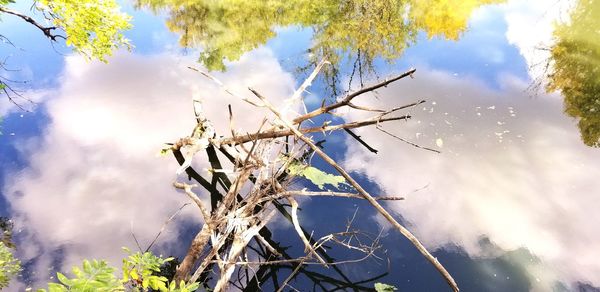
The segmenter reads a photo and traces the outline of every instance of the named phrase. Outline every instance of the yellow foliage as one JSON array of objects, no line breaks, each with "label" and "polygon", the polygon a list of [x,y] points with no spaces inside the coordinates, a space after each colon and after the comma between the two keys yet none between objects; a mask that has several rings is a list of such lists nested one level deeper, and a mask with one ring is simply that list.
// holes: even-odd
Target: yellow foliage
[{"label": "yellow foliage", "polygon": [[600,147],[600,32],[600,0],[581,0],[571,13],[571,22],[557,24],[554,33],[555,43],[551,49],[551,71],[548,76],[549,80],[547,87],[548,91],[560,90],[564,96],[565,113],[577,119],[582,139],[587,146]]},{"label": "yellow foliage", "polygon": [[313,37],[312,58],[316,60],[325,57],[335,64],[347,54],[360,52],[360,57],[366,67],[370,66],[374,58],[381,57],[389,60],[398,58],[407,46],[414,42],[419,32],[424,30],[429,37],[438,35],[454,40],[466,29],[469,16],[477,8],[485,4],[504,2],[504,0],[323,0],[319,1],[303,0],[137,0],[138,6],[151,8],[156,11],[168,10],[169,16],[167,22],[168,28],[181,35],[180,43],[185,46],[197,46],[203,49],[200,59],[211,70],[225,70],[224,60],[237,60],[242,54],[263,44],[276,35],[275,29],[279,27],[295,26],[310,27],[314,32]]}]

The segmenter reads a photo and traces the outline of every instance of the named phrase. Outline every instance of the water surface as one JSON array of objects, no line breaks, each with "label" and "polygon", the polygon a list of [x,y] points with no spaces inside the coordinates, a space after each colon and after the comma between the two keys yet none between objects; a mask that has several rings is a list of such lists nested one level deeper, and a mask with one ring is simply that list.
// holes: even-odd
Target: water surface
[{"label": "water surface", "polygon": [[[386,124],[383,129],[403,139],[441,152],[426,151],[372,128],[355,131],[377,154],[343,132],[326,136],[325,149],[357,177],[372,194],[402,194],[407,200],[387,204],[450,271],[463,291],[596,291],[600,285],[598,213],[600,160],[597,147],[600,130],[598,1],[399,1],[140,1],[123,3],[126,11],[134,16],[134,29],[127,34],[136,47],[132,52],[119,52],[106,64],[90,62],[59,45],[54,49],[34,30],[8,18],[1,23],[2,34],[27,50],[1,47],[2,55],[11,55],[10,65],[23,69],[9,76],[28,81],[26,95],[38,102],[31,113],[23,112],[1,99],[2,133],[0,139],[3,212],[15,222],[14,239],[25,268],[24,276],[10,288],[20,290],[31,285],[38,287],[57,271],[66,271],[84,258],[106,258],[119,265],[121,246],[137,247],[132,232],[144,248],[150,243],[166,219],[188,200],[171,186],[178,165],[173,158],[157,156],[163,144],[189,134],[194,125],[191,98],[203,98],[207,113],[222,133],[228,132],[227,104],[232,104],[237,126],[251,132],[264,114],[244,104],[186,67],[206,68],[236,92],[246,95],[249,85],[276,102],[292,94],[323,57],[331,62],[304,96],[306,107],[315,108],[345,93],[416,67],[414,78],[402,80],[357,101],[362,106],[386,108],[423,100],[427,102],[406,112],[413,116],[409,121]],[[341,266],[340,272],[314,267],[309,270],[339,279],[343,273],[352,283],[382,275],[377,281],[395,285],[402,291],[436,291],[448,289],[444,281],[408,241],[402,238],[364,202],[318,198],[303,201],[302,223],[318,235],[340,230],[356,211],[353,226],[382,236],[382,259]],[[158,253],[182,256],[199,226],[199,215],[187,206],[152,248]],[[282,245],[297,245],[289,225],[281,220],[269,226]],[[310,275],[299,275],[290,285],[302,291],[314,288]],[[358,120],[370,114],[358,111],[342,112],[333,122]],[[342,250],[330,251],[336,259],[355,256]],[[279,279],[285,278],[291,270],[281,266]],[[315,158],[314,165],[332,171]],[[266,282],[262,289],[273,290],[273,283]]]}]

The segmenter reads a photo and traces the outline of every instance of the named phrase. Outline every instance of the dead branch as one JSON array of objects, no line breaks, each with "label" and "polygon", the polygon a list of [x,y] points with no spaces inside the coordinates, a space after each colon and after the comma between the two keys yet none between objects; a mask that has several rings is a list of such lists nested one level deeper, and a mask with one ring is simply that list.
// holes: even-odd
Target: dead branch
[{"label": "dead branch", "polygon": [[53,41],[56,41],[57,38],[61,38],[65,39],[65,37],[61,35],[51,33],[55,30],[59,28],[53,26],[49,27],[47,27],[41,24],[31,17],[27,15],[21,13],[17,11],[12,10],[2,6],[0,6],[0,12],[6,13],[9,14],[16,16],[33,25],[43,32],[44,35],[48,38]]},{"label": "dead branch", "polygon": [[[325,161],[337,170],[363,197],[389,222],[404,236],[411,241],[416,248],[421,252],[426,259],[432,263],[445,279],[454,291],[460,291],[455,281],[449,273],[439,262],[422,244],[411,232],[395,220],[390,213],[386,210],[365,190],[340,166],[330,157],[318,147],[307,137],[295,128],[290,122],[286,120],[274,106],[264,97],[260,93],[249,87],[250,91],[257,96],[270,111],[289,129],[293,132],[296,137],[304,142]],[[380,85],[377,87],[368,87],[375,89],[385,85]],[[351,100],[351,94],[350,96],[343,100]],[[408,74],[404,73],[408,76],[413,73]],[[402,77],[396,77],[397,80]],[[367,92],[363,90],[359,92]]]},{"label": "dead branch", "polygon": [[175,188],[184,190],[186,194],[199,208],[203,217],[203,220],[209,220],[210,218],[210,214],[207,210],[203,203],[198,197],[191,189],[194,187],[197,187],[197,185],[191,185],[183,183],[175,182],[173,184]]},{"label": "dead branch", "polygon": [[[338,197],[347,198],[364,199],[364,197],[359,194],[342,192],[325,191],[319,192],[314,192],[303,190],[296,190],[294,191],[284,191],[268,197],[264,200],[270,200],[279,199],[296,195],[305,196],[321,196]],[[392,196],[378,196],[373,198],[377,200],[389,200],[393,201],[400,200],[404,200],[404,197]]]},{"label": "dead branch", "polygon": [[[407,120],[412,116],[406,115],[396,117],[382,118],[378,114],[378,116],[361,121],[352,122],[336,125],[324,125],[317,127],[303,128],[299,130],[305,134],[319,132],[330,132],[342,129],[353,129],[390,121]],[[224,138],[220,138],[212,142],[218,145],[235,145],[257,140],[277,138],[289,136],[294,136],[293,131],[286,129],[282,129],[280,130],[270,130],[258,133],[242,135],[240,136]],[[172,146],[175,149],[186,143],[176,143]]]},{"label": "dead branch", "polygon": [[[192,68],[216,83],[229,94],[256,107],[264,107],[270,110],[277,119],[270,121],[271,126],[264,129],[266,118],[257,132],[240,135],[233,130],[233,110],[228,106],[231,137],[218,136],[210,120],[205,114],[200,100],[194,100],[194,110],[198,123],[190,135],[180,139],[170,147],[181,166],[177,174],[185,172],[211,194],[212,209],[210,213],[193,191],[194,184],[175,182],[174,187],[183,190],[198,206],[205,222],[200,231],[193,240],[187,253],[176,272],[175,281],[188,280],[194,282],[210,272],[217,274],[215,291],[228,290],[234,272],[238,266],[238,282],[246,278],[248,287],[260,288],[259,280],[266,270],[263,266],[289,264],[293,271],[278,288],[289,287],[289,282],[299,274],[304,274],[322,288],[326,289],[319,281],[325,279],[340,289],[349,288],[352,282],[338,269],[337,265],[362,261],[370,257],[380,259],[374,252],[379,248],[378,237],[368,239],[372,244],[364,244],[356,232],[350,230],[351,220],[345,231],[325,235],[316,240],[301,225],[298,215],[299,205],[294,196],[325,196],[366,200],[398,230],[413,243],[416,247],[438,270],[454,290],[458,291],[456,283],[444,268],[409,231],[397,222],[377,201],[384,200],[401,200],[405,198],[394,196],[373,197],[368,193],[306,135],[318,132],[325,133],[364,127],[391,121],[411,119],[409,115],[391,115],[401,110],[421,104],[423,100],[385,110],[356,105],[352,100],[358,96],[370,92],[413,74],[415,70],[410,70],[403,74],[347,95],[339,101],[306,113],[290,121],[284,117],[292,105],[298,101],[326,62],[322,60],[313,72],[284,104],[283,109],[277,109],[257,91],[250,89],[259,100],[253,101],[232,92],[213,76]],[[306,161],[314,152],[336,169],[358,193],[328,191],[314,192],[303,190],[289,190],[289,181],[294,178],[287,170],[292,161]],[[266,225],[278,210],[290,222],[305,248],[303,257],[291,257],[279,244],[272,241]],[[332,126],[329,120],[319,126],[301,127],[302,122],[323,114],[336,115],[335,110],[342,107],[377,113],[372,117],[358,121],[339,123]],[[203,178],[191,166],[193,157],[202,150],[206,150],[212,167],[212,182]],[[335,261],[327,254],[325,244],[331,244],[364,254],[359,259]],[[333,268],[343,278],[342,282],[322,275],[316,276],[303,268],[306,264]],[[233,164],[233,170],[224,170],[217,158],[215,149],[219,149]],[[248,252],[257,254],[258,261],[249,260]],[[289,203],[288,209],[280,203],[278,199],[286,199]],[[274,150],[282,154],[273,159]],[[240,271],[244,271],[247,275],[240,277]],[[255,274],[250,281],[249,271]],[[244,285],[232,284],[241,289]]]},{"label": "dead branch", "polygon": [[294,119],[292,124],[297,124],[308,119],[312,118],[325,113],[328,113],[338,108],[349,105],[349,104],[354,98],[363,94],[377,89],[388,85],[396,81],[411,75],[417,70],[415,69],[411,69],[404,73],[392,78],[383,81],[379,83],[359,90],[353,93],[349,94],[344,98],[340,101],[330,105],[322,107]]}]

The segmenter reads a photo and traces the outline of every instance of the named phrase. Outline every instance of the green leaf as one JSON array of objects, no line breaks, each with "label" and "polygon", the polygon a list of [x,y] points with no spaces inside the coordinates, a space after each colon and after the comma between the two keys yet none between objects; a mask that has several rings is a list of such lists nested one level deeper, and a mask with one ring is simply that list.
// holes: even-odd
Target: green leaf
[{"label": "green leaf", "polygon": [[129,274],[133,280],[135,280],[139,279],[139,276],[136,269],[134,269],[130,271]]},{"label": "green leaf", "polygon": [[89,261],[88,260],[84,260],[83,265],[83,271],[88,274],[91,273],[92,269],[92,267]]},{"label": "green leaf", "polygon": [[72,281],[68,279],[65,275],[59,272],[58,271],[57,276],[58,280],[62,283],[66,285],[72,285]]},{"label": "green leaf", "polygon": [[389,292],[397,290],[399,290],[394,286],[382,283],[376,283],[375,282],[374,287],[377,292]]},{"label": "green leaf", "polygon": [[65,286],[55,283],[49,283],[48,288],[49,288],[49,292],[60,292],[67,291],[67,288]]},{"label": "green leaf", "polygon": [[93,260],[93,261],[84,260],[83,265],[82,263],[83,270],[74,266],[72,270],[75,277],[70,279],[61,273],[57,273],[57,278],[63,284],[55,283],[49,283],[48,285],[50,292],[59,291],[120,291],[123,287],[113,274],[114,268],[111,267],[104,261]]},{"label": "green leaf", "polygon": [[338,176],[331,174],[326,173],[314,167],[303,164],[297,161],[294,161],[289,164],[288,170],[289,174],[293,176],[301,176],[307,179],[317,186],[321,189],[324,189],[324,185],[327,184],[331,185],[336,188],[341,184],[345,183],[345,178],[342,176]]}]

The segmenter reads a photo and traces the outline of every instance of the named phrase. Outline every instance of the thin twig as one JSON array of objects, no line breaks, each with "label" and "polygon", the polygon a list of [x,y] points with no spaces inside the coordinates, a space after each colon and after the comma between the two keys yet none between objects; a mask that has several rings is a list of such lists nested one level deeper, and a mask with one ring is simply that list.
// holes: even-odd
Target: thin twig
[{"label": "thin twig", "polygon": [[[353,193],[339,192],[327,191],[315,192],[303,190],[296,190],[294,191],[286,191],[280,192],[272,196],[265,198],[270,200],[293,196],[295,195],[306,196],[319,196],[340,197],[347,198],[364,199],[363,195]],[[388,200],[393,201],[404,200],[404,197],[394,196],[376,196],[374,200]]]},{"label": "thin twig", "polygon": [[163,224],[160,230],[153,240],[146,249],[145,252],[148,252],[158,239],[166,227],[178,214],[182,209],[188,205],[190,204],[188,203],[184,203],[181,207],[172,214]]},{"label": "thin twig", "polygon": [[196,68],[190,66],[186,67],[189,69],[197,72],[216,83],[218,85],[227,93],[248,103],[255,106],[261,106],[263,105],[257,104],[247,98],[235,93],[231,91],[219,80],[215,77],[208,73],[200,70]]},{"label": "thin twig", "polygon": [[290,203],[292,207],[292,211],[291,213],[293,226],[296,231],[303,242],[305,246],[305,252],[310,250],[310,254],[312,254],[326,267],[328,265],[318,253],[313,248],[308,239],[304,234],[300,226],[299,221],[297,216],[298,204],[296,200],[292,196],[288,196],[287,199]]},{"label": "thin twig", "polygon": [[401,141],[417,148],[418,148],[430,151],[437,153],[441,153],[442,152],[431,148],[430,148],[422,146],[419,145],[404,139],[389,132],[383,129],[380,125],[376,125],[376,128],[384,133]]},{"label": "thin twig", "polygon": [[130,231],[133,238],[140,252],[142,252],[142,250],[141,245],[140,245],[138,240],[137,239],[133,230],[133,221],[131,221],[130,227]]},{"label": "thin twig", "polygon": [[282,292],[285,287],[288,286],[289,281],[291,281],[295,276],[301,268],[304,262],[305,261],[300,261],[296,266],[292,272],[284,281],[281,285],[281,287],[276,291],[278,292]]}]

